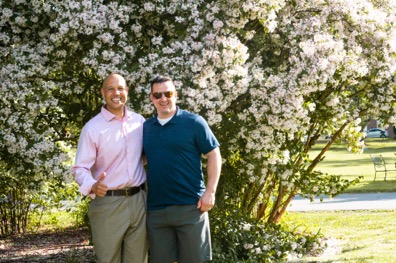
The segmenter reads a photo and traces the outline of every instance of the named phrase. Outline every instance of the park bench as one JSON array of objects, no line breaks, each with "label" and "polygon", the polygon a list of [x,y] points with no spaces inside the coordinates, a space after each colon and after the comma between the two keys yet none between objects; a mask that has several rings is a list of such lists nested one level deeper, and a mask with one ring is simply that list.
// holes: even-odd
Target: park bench
[{"label": "park bench", "polygon": [[[394,169],[391,165],[391,164],[385,162],[385,160],[382,155],[378,154],[380,155],[370,155],[372,161],[374,166],[375,172],[374,182],[376,179],[377,172],[378,173],[382,172],[385,174],[384,179],[386,182],[387,173],[390,172],[396,172],[396,161]],[[389,168],[390,167],[392,168]]]}]

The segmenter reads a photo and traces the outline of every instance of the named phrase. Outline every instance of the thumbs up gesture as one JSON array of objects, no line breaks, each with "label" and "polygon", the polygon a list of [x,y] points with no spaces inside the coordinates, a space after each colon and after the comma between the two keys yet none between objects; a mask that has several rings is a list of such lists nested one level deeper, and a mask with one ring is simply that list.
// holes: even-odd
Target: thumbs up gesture
[{"label": "thumbs up gesture", "polygon": [[104,196],[106,194],[107,190],[107,185],[103,182],[106,176],[106,172],[103,172],[101,175],[100,179],[95,183],[93,184],[92,188],[92,192],[98,196]]}]

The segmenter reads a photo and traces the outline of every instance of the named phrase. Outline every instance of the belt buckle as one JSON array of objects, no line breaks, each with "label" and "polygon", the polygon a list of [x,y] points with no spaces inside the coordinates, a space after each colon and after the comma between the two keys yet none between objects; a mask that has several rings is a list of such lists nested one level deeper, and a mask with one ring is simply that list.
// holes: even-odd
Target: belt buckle
[{"label": "belt buckle", "polygon": [[128,194],[129,190],[128,192],[129,189],[125,189],[125,196],[128,197],[129,197],[129,192]]}]

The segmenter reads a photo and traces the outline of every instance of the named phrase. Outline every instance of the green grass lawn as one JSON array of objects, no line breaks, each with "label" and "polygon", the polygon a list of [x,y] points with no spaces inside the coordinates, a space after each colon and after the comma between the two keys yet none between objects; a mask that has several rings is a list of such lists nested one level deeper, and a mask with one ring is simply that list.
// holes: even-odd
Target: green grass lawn
[{"label": "green grass lawn", "polygon": [[[396,192],[396,171],[390,172],[388,173],[386,182],[384,179],[384,173],[377,173],[376,181],[374,181],[374,176],[375,172],[373,164],[370,157],[370,154],[382,154],[391,169],[395,170],[396,154],[396,140],[388,138],[386,139],[366,138],[365,142],[366,146],[362,154],[356,154],[347,151],[345,145],[337,144],[333,145],[330,150],[326,153],[325,158],[318,166],[318,170],[336,175],[342,175],[343,178],[351,180],[359,176],[364,176],[360,183],[350,188],[346,191],[350,193],[357,192]],[[320,141],[311,153],[312,156],[316,156],[319,147],[323,147],[324,141]]]},{"label": "green grass lawn", "polygon": [[[329,247],[324,254],[317,257],[306,257],[293,261],[301,263],[325,262],[378,263],[396,263],[396,255],[394,251],[396,244],[396,211],[329,211],[327,212],[289,212],[283,217],[284,222],[298,227],[302,231],[307,229],[315,233],[319,230],[328,240]],[[330,174],[339,175],[346,179],[353,179],[359,176],[364,176],[361,182],[346,191],[350,193],[365,192],[396,192],[396,172],[389,173],[385,182],[383,173],[377,174],[377,178],[374,182],[374,167],[370,158],[370,154],[382,154],[387,162],[391,163],[390,165],[394,170],[396,159],[396,139],[378,139],[370,138],[365,141],[366,147],[363,154],[354,154],[347,151],[343,145],[335,145],[327,152],[324,160],[317,169]],[[312,154],[314,155],[318,148],[323,146],[324,141],[318,144]]]},{"label": "green grass lawn", "polygon": [[394,253],[396,245],[396,240],[395,236],[396,230],[396,211],[340,211],[332,212],[298,212],[288,213],[284,218],[288,223],[293,222],[293,225],[299,225],[301,230],[309,229],[316,232],[320,229],[321,233],[327,238],[330,245],[323,255],[316,257],[306,257],[291,262],[307,263],[320,262],[343,262],[364,263],[368,262],[385,263],[392,263],[396,262],[396,253]]}]

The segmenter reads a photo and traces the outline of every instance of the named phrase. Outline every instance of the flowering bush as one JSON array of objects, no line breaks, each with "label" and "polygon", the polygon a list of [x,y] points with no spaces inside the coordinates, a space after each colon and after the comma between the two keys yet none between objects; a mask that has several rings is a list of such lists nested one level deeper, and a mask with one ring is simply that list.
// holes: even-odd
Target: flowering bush
[{"label": "flowering bush", "polygon": [[211,218],[212,230],[214,238],[213,243],[213,262],[248,262],[255,263],[259,262],[263,263],[272,262],[288,262],[303,255],[321,253],[326,246],[326,244],[321,234],[303,233],[296,233],[280,225],[269,223],[265,224],[259,223],[254,219],[235,210],[227,211],[215,209],[211,213]]},{"label": "flowering bush", "polygon": [[[50,178],[66,177],[73,157],[71,153],[83,124],[97,112],[102,102],[99,92],[100,82],[109,72],[118,72],[125,77],[130,87],[130,107],[147,117],[155,111],[148,99],[148,82],[155,74],[166,74],[174,78],[180,95],[180,106],[204,116],[212,127],[221,144],[222,154],[225,160],[218,200],[220,204],[226,197],[247,214],[253,214],[272,222],[278,222],[292,198],[297,194],[312,195],[321,194],[321,189],[331,188],[331,194],[335,195],[353,182],[339,181],[335,178],[318,177],[314,169],[335,139],[343,139],[351,151],[358,152],[362,149],[360,132],[367,118],[381,118],[385,124],[396,125],[396,86],[395,82],[396,58],[396,6],[394,1],[346,0],[256,1],[219,0],[151,1],[72,0],[68,1],[4,0],[0,2],[0,102],[0,160],[18,177],[34,178],[34,182],[41,183]],[[309,158],[307,153],[320,134],[334,135],[317,157]]]}]

